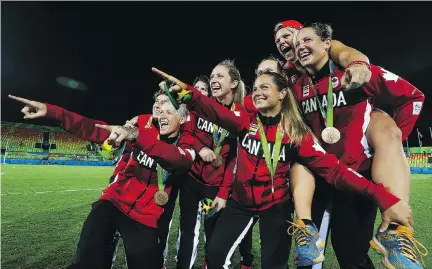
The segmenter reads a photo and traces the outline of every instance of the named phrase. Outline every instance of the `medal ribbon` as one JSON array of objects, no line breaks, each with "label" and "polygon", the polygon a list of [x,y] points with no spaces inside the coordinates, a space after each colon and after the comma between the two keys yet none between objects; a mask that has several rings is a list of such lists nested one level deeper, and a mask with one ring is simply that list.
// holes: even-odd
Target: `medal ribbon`
[{"label": "medal ribbon", "polygon": [[[158,164],[157,163],[156,171],[157,169],[158,183],[158,187],[159,191],[164,191],[166,179],[168,178],[169,173]],[[178,140],[177,140],[172,144],[175,145],[176,145]],[[157,139],[160,140],[160,136],[158,134]]]},{"label": "medal ribbon", "polygon": [[277,130],[275,143],[274,145],[273,156],[271,156],[269,147],[262,123],[258,116],[257,117],[258,129],[260,134],[260,138],[263,150],[263,154],[266,162],[266,164],[270,173],[272,185],[272,194],[274,194],[274,177],[279,159],[280,155],[281,144],[282,138],[282,132],[283,128],[282,125],[283,119],[283,115],[278,125]]},{"label": "medal ribbon", "polygon": [[145,126],[146,129],[150,128],[153,120],[153,116],[151,116],[147,122]]},{"label": "medal ribbon", "polygon": [[[223,128],[220,137],[218,132],[219,128],[216,124],[213,124],[213,139],[216,146],[214,152],[217,154],[219,154],[222,148],[222,144],[227,135],[228,132],[224,129]],[[231,107],[231,111],[234,111],[235,109],[235,103],[233,103]]]},{"label": "medal ribbon", "polygon": [[311,78],[309,76],[309,82],[312,89],[314,93],[318,100],[318,104],[324,123],[326,127],[333,127],[333,108],[334,100],[333,95],[332,76],[334,69],[334,64],[330,59],[329,62],[329,66],[330,72],[328,88],[327,97],[327,103],[326,112],[323,108],[320,100],[318,95]]},{"label": "medal ribbon", "polygon": [[157,163],[157,168],[158,184],[159,191],[164,191],[165,186],[164,184],[168,176],[168,172],[164,169],[158,164]]}]

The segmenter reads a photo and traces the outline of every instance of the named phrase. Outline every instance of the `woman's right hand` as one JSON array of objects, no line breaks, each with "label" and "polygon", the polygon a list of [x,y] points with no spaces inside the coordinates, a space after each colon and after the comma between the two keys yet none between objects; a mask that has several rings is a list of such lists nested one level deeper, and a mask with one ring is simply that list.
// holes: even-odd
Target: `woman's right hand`
[{"label": "woman's right hand", "polygon": [[210,149],[206,147],[204,147],[200,150],[199,155],[205,162],[209,162],[209,163],[213,162],[216,158],[217,157],[215,153]]},{"label": "woman's right hand", "polygon": [[22,103],[26,105],[24,107],[21,111],[24,115],[23,119],[33,119],[40,118],[45,116],[47,112],[47,108],[46,104],[40,102],[34,101],[19,97],[11,95],[7,96],[12,99]]},{"label": "woman's right hand", "polygon": [[382,223],[380,229],[380,231],[385,231],[388,227],[391,222],[395,222],[399,224],[403,225],[413,230],[413,219],[412,212],[410,206],[406,203],[402,201],[399,201],[399,202],[395,204],[383,212],[382,213]]}]

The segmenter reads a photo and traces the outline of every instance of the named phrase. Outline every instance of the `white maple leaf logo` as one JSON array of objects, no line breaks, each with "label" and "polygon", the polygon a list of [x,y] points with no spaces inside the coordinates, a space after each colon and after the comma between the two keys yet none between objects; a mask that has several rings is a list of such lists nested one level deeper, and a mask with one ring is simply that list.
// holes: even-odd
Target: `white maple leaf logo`
[{"label": "white maple leaf logo", "polygon": [[392,81],[397,82],[397,81],[399,78],[399,76],[381,67],[381,69],[383,72],[383,76],[386,81]]},{"label": "white maple leaf logo", "polygon": [[323,149],[321,145],[316,142],[315,142],[313,146],[313,147],[316,151],[321,152],[324,154],[326,154],[325,150]]}]

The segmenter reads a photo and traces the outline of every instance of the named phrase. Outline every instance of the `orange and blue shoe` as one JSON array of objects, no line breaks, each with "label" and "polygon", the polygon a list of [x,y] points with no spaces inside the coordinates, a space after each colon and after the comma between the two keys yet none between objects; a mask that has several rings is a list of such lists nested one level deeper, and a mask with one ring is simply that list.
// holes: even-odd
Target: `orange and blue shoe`
[{"label": "orange and blue shoe", "polygon": [[290,227],[288,230],[289,234],[294,236],[295,242],[295,262],[296,266],[311,266],[323,262],[325,258],[324,255],[325,241],[320,238],[318,230],[312,221],[308,220],[296,220]]},{"label": "orange and blue shoe", "polygon": [[[371,247],[379,254],[383,256],[382,262],[385,267],[389,269],[425,269],[422,257],[428,254],[427,250],[419,241],[414,238],[412,230],[402,225],[390,224],[389,228],[383,232],[378,231],[377,233],[370,242]],[[424,251],[420,252],[419,246]]]}]

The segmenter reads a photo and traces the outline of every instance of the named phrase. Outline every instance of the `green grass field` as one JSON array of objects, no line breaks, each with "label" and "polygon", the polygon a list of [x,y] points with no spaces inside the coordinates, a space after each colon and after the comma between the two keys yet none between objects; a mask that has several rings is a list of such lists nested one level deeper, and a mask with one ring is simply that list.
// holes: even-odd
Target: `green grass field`
[{"label": "green grass field", "polygon": [[[64,268],[73,261],[75,250],[82,224],[90,210],[91,203],[97,199],[113,171],[113,167],[42,166],[18,165],[3,165],[1,169],[1,210],[1,240],[1,268],[6,269],[37,268],[54,269]],[[432,209],[432,175],[413,175],[411,205],[415,214],[416,237],[430,250],[432,246],[432,226],[430,221]],[[175,244],[178,227],[178,207],[175,214],[169,242],[170,252],[167,268],[175,268]],[[258,230],[255,226],[253,252],[255,256],[254,268],[260,268],[259,255]],[[326,268],[339,268],[331,248],[326,254]],[[115,268],[125,268],[124,255],[122,249]],[[240,268],[238,250],[233,259],[232,268]],[[196,265],[201,263],[203,256],[203,247],[200,243],[199,254]],[[384,268],[379,262],[377,254],[370,252],[378,268]],[[432,260],[430,256],[425,258],[426,268],[432,268]],[[292,261],[289,268],[294,268]]]}]

